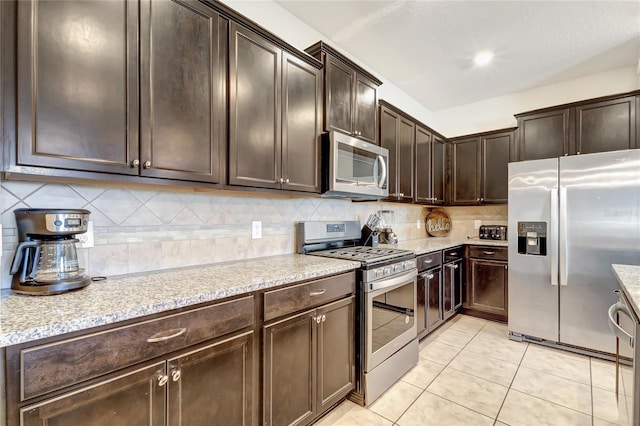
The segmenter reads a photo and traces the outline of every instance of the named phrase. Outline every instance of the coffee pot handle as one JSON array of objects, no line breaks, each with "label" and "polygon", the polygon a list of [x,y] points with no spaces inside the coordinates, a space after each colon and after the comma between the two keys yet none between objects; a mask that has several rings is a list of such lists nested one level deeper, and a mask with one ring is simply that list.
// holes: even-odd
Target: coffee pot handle
[{"label": "coffee pot handle", "polygon": [[19,272],[20,265],[21,267],[23,257],[24,257],[23,253],[25,249],[32,247],[38,247],[40,243],[37,241],[25,241],[18,244],[12,263],[10,271],[10,275],[14,275]]}]

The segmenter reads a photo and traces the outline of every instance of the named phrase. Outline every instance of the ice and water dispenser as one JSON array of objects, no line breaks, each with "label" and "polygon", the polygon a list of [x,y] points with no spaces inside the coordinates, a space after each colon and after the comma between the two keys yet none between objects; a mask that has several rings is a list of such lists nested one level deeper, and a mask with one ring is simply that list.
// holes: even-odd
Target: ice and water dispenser
[{"label": "ice and water dispenser", "polygon": [[545,256],[547,253],[547,222],[517,222],[518,236],[518,254],[532,255]]}]

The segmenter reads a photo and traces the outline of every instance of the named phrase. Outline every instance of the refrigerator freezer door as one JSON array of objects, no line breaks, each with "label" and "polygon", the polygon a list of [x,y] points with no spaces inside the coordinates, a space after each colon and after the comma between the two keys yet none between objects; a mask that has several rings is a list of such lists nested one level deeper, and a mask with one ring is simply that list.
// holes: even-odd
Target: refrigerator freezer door
[{"label": "refrigerator freezer door", "polygon": [[560,173],[559,180],[561,197],[559,201],[561,238],[565,237],[560,250],[560,342],[567,344],[609,353],[615,353],[615,338],[608,326],[606,312],[617,299],[613,291],[618,287],[610,264],[640,264],[640,150],[628,150],[560,158]]},{"label": "refrigerator freezer door", "polygon": [[[558,342],[558,291],[557,280],[552,278],[552,270],[557,269],[557,216],[552,215],[552,211],[557,211],[555,200],[551,197],[556,197],[558,177],[558,158],[532,161],[509,163],[508,217],[509,267],[508,271],[509,289],[508,296],[509,300],[508,329],[513,332]],[[543,222],[547,224],[547,250],[545,255],[518,254],[518,222]]]}]

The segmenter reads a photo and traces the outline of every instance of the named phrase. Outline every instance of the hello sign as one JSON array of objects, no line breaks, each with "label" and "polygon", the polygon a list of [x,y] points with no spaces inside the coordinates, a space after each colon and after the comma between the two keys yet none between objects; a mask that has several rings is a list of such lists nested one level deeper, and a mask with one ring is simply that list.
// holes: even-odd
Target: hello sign
[{"label": "hello sign", "polygon": [[447,214],[441,211],[433,211],[428,214],[425,221],[426,228],[428,235],[435,237],[442,237],[447,236],[450,232],[452,228],[451,220]]}]

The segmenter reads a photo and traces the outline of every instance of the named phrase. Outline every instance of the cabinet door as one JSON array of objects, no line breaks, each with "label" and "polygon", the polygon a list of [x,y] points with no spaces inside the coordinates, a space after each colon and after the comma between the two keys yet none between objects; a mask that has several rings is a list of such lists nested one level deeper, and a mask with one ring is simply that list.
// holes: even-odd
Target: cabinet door
[{"label": "cabinet door", "polygon": [[59,426],[76,425],[109,426],[115,425],[126,426],[161,426],[165,424],[165,386],[158,385],[158,377],[163,375],[165,371],[165,362],[159,362],[144,368],[122,374],[77,390],[24,408],[20,410],[21,425],[28,426]]},{"label": "cabinet door", "polygon": [[377,144],[377,85],[369,79],[362,75],[356,74],[354,109],[354,121],[353,130],[356,136],[369,142]]},{"label": "cabinet door", "polygon": [[389,150],[388,164],[388,176],[389,198],[397,198],[399,191],[399,183],[397,178],[398,174],[398,155],[397,142],[398,128],[400,119],[398,114],[384,106],[380,106],[380,146]]},{"label": "cabinet door", "polygon": [[415,132],[415,124],[410,120],[400,117],[398,125],[397,145],[398,153],[397,179],[399,194],[398,198],[405,201],[413,201],[414,197],[414,172],[415,162],[414,158]]},{"label": "cabinet door", "polygon": [[147,176],[217,183],[224,177],[220,167],[223,163],[226,132],[226,110],[225,105],[227,30],[227,22],[210,8],[195,0],[178,0],[154,2],[144,0],[141,4],[141,145],[140,150],[141,174]]},{"label": "cabinet door", "polygon": [[427,311],[426,316],[427,324],[427,328],[429,332],[435,329],[443,320],[442,289],[443,291],[442,282],[442,272],[441,267],[433,270],[429,271],[426,281],[427,303]]},{"label": "cabinet door", "polygon": [[17,3],[17,165],[23,165],[138,175],[138,169],[130,166],[131,161],[138,158],[138,4],[133,1],[21,1]]},{"label": "cabinet door", "polygon": [[428,273],[425,273],[417,276],[417,297],[416,314],[417,334],[419,339],[426,333],[427,329],[427,318],[426,314],[427,298],[427,292],[428,294],[427,285],[427,277]]},{"label": "cabinet door", "polygon": [[348,134],[352,134],[353,124],[353,97],[355,81],[355,71],[339,60],[326,53],[325,64],[325,89],[326,105],[325,130],[337,130]]},{"label": "cabinet door", "polygon": [[455,279],[454,270],[454,262],[443,265],[443,278],[441,295],[442,299],[443,319],[445,320],[449,318],[453,314],[454,308],[453,292]]},{"label": "cabinet door", "polygon": [[168,365],[168,426],[248,425],[253,424],[254,388],[254,356],[253,331],[191,351],[169,360]]},{"label": "cabinet door", "polygon": [[322,318],[318,328],[317,343],[317,406],[316,415],[320,415],[349,393],[355,387],[355,318],[354,314],[355,298],[351,297],[328,305],[318,309],[317,317]]},{"label": "cabinet door", "polygon": [[508,196],[508,165],[510,157],[510,148],[512,144],[514,136],[514,132],[508,132],[482,137],[482,180],[481,203],[507,204]]},{"label": "cabinet door", "polygon": [[463,302],[463,288],[464,282],[463,265],[463,260],[461,259],[453,263],[453,296],[454,310],[458,309],[462,306]]},{"label": "cabinet door", "polygon": [[584,154],[609,151],[632,149],[636,148],[636,97],[626,97],[596,103],[579,107],[576,107],[576,154]]},{"label": "cabinet door", "polygon": [[470,264],[471,271],[468,295],[469,299],[466,305],[471,309],[502,315],[506,320],[507,316],[507,264],[504,262],[499,262],[476,259],[471,259]]},{"label": "cabinet door", "polygon": [[280,188],[281,168],[281,50],[251,31],[233,22],[230,25],[229,68],[230,80],[229,176],[229,184],[239,185],[268,188]]},{"label": "cabinet door", "polygon": [[314,417],[316,401],[315,397],[316,369],[316,310],[311,310],[264,327],[264,384],[263,399],[264,425],[289,425],[306,424]]},{"label": "cabinet door", "polygon": [[433,148],[432,153],[433,158],[432,165],[433,169],[432,176],[432,195],[433,199],[432,204],[440,205],[444,205],[445,201],[445,189],[446,157],[446,144],[442,139],[434,135],[432,144]]},{"label": "cabinet door", "polygon": [[478,204],[480,201],[479,191],[480,187],[479,183],[480,181],[479,155],[480,151],[479,137],[471,137],[473,138],[461,139],[451,144],[452,159],[451,163],[452,185],[451,193],[452,199],[451,205],[461,205]]},{"label": "cabinet door", "polygon": [[320,192],[320,148],[319,141],[321,130],[322,75],[320,70],[288,54],[283,53],[282,150],[282,173],[284,180],[283,189],[311,192]]},{"label": "cabinet door", "polygon": [[415,143],[416,163],[415,168],[416,172],[415,179],[415,202],[431,204],[433,198],[432,193],[432,135],[428,130],[416,125],[415,134]]},{"label": "cabinet door", "polygon": [[518,157],[520,161],[550,158],[554,158],[566,155],[570,152],[569,141],[570,137],[569,133],[570,127],[570,109],[559,110],[524,116],[518,118]]}]

